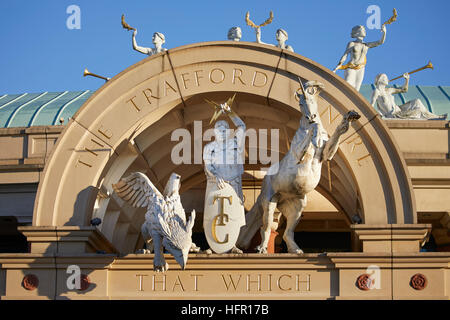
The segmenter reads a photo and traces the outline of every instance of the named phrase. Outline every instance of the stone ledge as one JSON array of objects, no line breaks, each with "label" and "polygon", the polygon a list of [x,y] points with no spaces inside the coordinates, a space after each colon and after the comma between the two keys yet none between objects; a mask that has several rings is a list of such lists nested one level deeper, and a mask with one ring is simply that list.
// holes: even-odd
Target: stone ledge
[{"label": "stone ledge", "polygon": [[23,127],[1,128],[0,129],[0,136],[19,135],[29,134],[52,133],[61,133],[64,129],[67,126],[63,125],[56,125],[54,126],[41,126]]},{"label": "stone ledge", "polygon": [[432,225],[430,224],[397,224],[375,225],[352,225],[351,228],[354,235],[362,246],[362,251],[366,253],[373,252],[378,252],[397,253],[401,252],[406,253],[415,252],[419,252],[422,245],[425,242],[431,231]]},{"label": "stone ledge", "polygon": [[393,128],[398,129],[408,129],[412,128],[417,129],[448,129],[450,126],[450,120],[413,120],[391,119],[383,119],[388,127],[391,129]]},{"label": "stone ledge", "polygon": [[117,253],[118,251],[96,227],[91,226],[87,227],[71,226],[54,227],[54,226],[24,226],[17,229],[26,237],[28,242],[31,243],[31,253],[70,253],[94,253],[98,251],[104,251],[107,253]]}]

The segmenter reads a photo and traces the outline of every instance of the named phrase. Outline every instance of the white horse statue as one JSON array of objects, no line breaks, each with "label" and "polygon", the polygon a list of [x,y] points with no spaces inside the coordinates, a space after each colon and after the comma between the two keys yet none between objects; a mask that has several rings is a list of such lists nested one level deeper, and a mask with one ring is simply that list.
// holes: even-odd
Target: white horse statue
[{"label": "white horse statue", "polygon": [[327,160],[331,160],[337,151],[341,136],[348,131],[350,122],[359,119],[360,115],[354,111],[350,111],[345,115],[330,139],[323,126],[318,111],[317,96],[324,85],[316,81],[310,81],[305,84],[303,94],[299,95],[301,113],[300,125],[291,143],[291,147],[285,157],[278,163],[271,166],[263,180],[261,192],[255,204],[246,216],[246,225],[242,228],[237,244],[241,249],[247,249],[257,230],[261,230],[261,244],[256,248],[259,253],[267,253],[267,249],[275,210],[277,207],[287,220],[286,229],[282,238],[287,243],[288,252],[302,254],[303,252],[294,241],[294,230],[300,219],[307,202],[306,194],[315,189],[320,180],[322,163]]}]

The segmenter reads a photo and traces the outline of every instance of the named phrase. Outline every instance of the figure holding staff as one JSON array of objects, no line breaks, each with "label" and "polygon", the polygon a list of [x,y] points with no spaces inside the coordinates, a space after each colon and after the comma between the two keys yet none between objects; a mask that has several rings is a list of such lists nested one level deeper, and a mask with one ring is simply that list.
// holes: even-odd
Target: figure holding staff
[{"label": "figure holding staff", "polygon": [[[205,236],[212,251],[219,253],[243,253],[235,244],[239,235],[240,229],[245,223],[244,198],[242,188],[242,176],[244,172],[245,148],[245,124],[241,119],[231,108],[236,94],[225,102],[221,104],[205,99],[206,102],[216,109],[209,123],[214,123],[214,132],[215,140],[205,145],[203,152],[204,170],[207,178],[203,222]],[[223,120],[215,121],[222,115],[227,116],[238,129],[231,130],[227,121]]]}]

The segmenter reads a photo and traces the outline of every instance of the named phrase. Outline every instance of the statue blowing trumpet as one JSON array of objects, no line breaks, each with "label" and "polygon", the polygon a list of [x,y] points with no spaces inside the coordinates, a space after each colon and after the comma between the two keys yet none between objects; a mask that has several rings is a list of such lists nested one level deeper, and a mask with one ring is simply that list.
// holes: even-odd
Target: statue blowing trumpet
[{"label": "statue blowing trumpet", "polygon": [[[428,69],[426,68],[434,69],[433,65],[432,64],[430,60],[429,63],[426,65],[422,67],[409,72],[407,73],[410,74],[421,71],[421,70]],[[400,78],[404,76],[402,75],[403,76],[399,76],[389,80],[390,81],[392,81]]]},{"label": "statue blowing trumpet", "polygon": [[102,76],[89,72],[87,68],[86,67],[83,74],[84,78],[86,76],[91,76],[96,77],[102,79],[106,81],[110,80],[111,79],[103,76]]}]

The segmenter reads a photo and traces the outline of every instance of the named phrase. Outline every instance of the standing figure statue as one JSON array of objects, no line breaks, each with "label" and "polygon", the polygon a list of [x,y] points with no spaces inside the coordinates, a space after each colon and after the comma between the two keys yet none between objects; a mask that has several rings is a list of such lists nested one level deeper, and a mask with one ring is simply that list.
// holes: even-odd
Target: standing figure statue
[{"label": "standing figure statue", "polygon": [[237,244],[240,248],[247,249],[255,233],[260,229],[262,239],[260,245],[256,248],[259,253],[267,253],[267,249],[273,221],[275,208],[279,210],[286,219],[286,227],[283,237],[289,253],[303,253],[294,240],[294,231],[300,219],[307,202],[307,194],[316,188],[320,180],[322,163],[333,158],[339,146],[341,136],[348,131],[350,123],[360,117],[356,111],[350,111],[345,115],[330,139],[322,124],[318,109],[317,97],[324,85],[316,81],[308,81],[302,95],[299,95],[301,115],[300,123],[287,154],[280,162],[272,165],[263,180],[261,192],[252,208],[246,215],[246,225],[242,230]]},{"label": "standing figure statue", "polygon": [[286,40],[288,40],[288,34],[285,30],[280,28],[280,29],[277,30],[276,35],[276,39],[278,43],[277,47],[283,49],[293,52],[294,52],[292,46],[288,45],[285,44]]},{"label": "standing figure statue", "polygon": [[[334,73],[338,70],[341,69],[345,70],[344,79],[358,91],[359,91],[364,77],[365,67],[367,60],[367,55],[368,49],[376,47],[384,43],[386,38],[386,25],[393,23],[397,18],[397,12],[395,8],[393,10],[393,15],[385,22],[381,26],[382,37],[379,41],[369,42],[364,42],[363,40],[366,35],[366,31],[363,25],[359,25],[352,28],[351,37],[356,40],[349,42],[346,49],[337,66],[333,71]],[[346,60],[348,55],[351,55],[348,63],[344,65],[343,64]]]},{"label": "standing figure statue", "polygon": [[414,99],[402,105],[398,106],[395,102],[393,94],[404,93],[408,91],[409,80],[410,74],[406,73],[402,76],[406,79],[402,88],[388,88],[387,85],[389,81],[386,74],[380,74],[375,77],[375,89],[372,94],[371,103],[374,108],[378,107],[378,111],[383,118],[411,119],[445,120],[447,118],[447,114],[440,115],[436,115],[428,111],[428,110],[423,104],[420,99]]},{"label": "standing figure statue", "polygon": [[167,51],[167,49],[161,47],[165,42],[165,36],[161,33],[156,31],[153,35],[152,41],[154,45],[154,48],[150,48],[138,46],[135,38],[137,33],[137,29],[133,27],[132,27],[125,22],[125,18],[122,14],[121,23],[123,28],[129,30],[127,31],[133,30],[132,39],[132,45],[133,49],[141,53],[146,54],[150,56],[164,51]]},{"label": "standing figure statue", "polygon": [[259,25],[257,25],[251,20],[250,19],[250,15],[248,11],[246,14],[245,20],[247,24],[247,25],[255,29],[256,37],[256,43],[265,44],[267,44],[261,41],[261,27],[265,26],[271,23],[274,17],[272,11],[270,11],[270,15],[268,19],[263,23]]},{"label": "standing figure statue", "polygon": [[[204,224],[205,234],[211,249],[218,253],[230,252],[237,253],[243,253],[235,245],[240,229],[245,223],[245,213],[243,203],[242,180],[244,156],[246,126],[236,113],[232,111],[231,107],[235,95],[225,103],[221,104],[206,100],[217,109],[211,121],[215,121],[222,114],[227,115],[237,128],[233,135],[226,120],[220,120],[215,123],[214,128],[215,140],[205,145],[203,151],[204,169],[207,180],[207,185],[205,197]],[[219,236],[220,232],[224,233]]]},{"label": "standing figure statue", "polygon": [[[369,49],[376,47],[384,43],[386,36],[386,26],[382,25],[381,29],[382,33],[382,38],[378,41],[364,43],[363,40],[366,35],[366,31],[363,25],[359,25],[352,28],[351,37],[356,39],[348,43],[347,47],[342,57],[333,72],[335,72],[340,69],[345,69],[344,79],[358,91],[360,88],[363,81],[366,64],[367,60],[366,56]],[[344,65],[343,64],[346,60],[348,55],[350,55],[350,59],[348,63]]]},{"label": "standing figure statue", "polygon": [[235,26],[235,27],[230,28],[227,35],[228,40],[235,41],[240,41],[240,40],[242,37],[242,31],[240,27]]},{"label": "standing figure statue", "polygon": [[154,45],[154,48],[150,48],[138,46],[135,38],[138,30],[134,30],[132,36],[132,43],[133,49],[141,53],[146,54],[150,56],[161,52],[167,51],[167,49],[163,48],[162,47],[162,46],[165,42],[165,36],[161,33],[156,31],[153,35],[152,41]]}]

